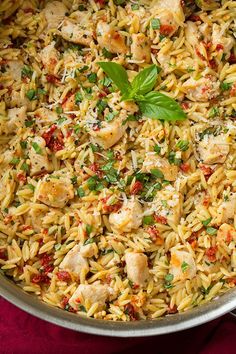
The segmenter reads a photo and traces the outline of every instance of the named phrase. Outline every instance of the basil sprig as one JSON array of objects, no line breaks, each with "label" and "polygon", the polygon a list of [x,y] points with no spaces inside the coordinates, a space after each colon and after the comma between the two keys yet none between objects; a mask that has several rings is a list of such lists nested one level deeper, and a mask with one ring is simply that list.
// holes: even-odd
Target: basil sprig
[{"label": "basil sprig", "polygon": [[147,117],[153,119],[157,119],[171,121],[182,120],[186,119],[186,115],[177,102],[171,98],[157,91],[153,90],[155,86],[158,74],[160,72],[160,68],[155,65],[152,65],[139,72],[130,84],[126,70],[119,64],[112,62],[98,62],[98,64],[119,89],[122,94],[121,100],[124,101],[134,100],[138,105],[142,114]]}]

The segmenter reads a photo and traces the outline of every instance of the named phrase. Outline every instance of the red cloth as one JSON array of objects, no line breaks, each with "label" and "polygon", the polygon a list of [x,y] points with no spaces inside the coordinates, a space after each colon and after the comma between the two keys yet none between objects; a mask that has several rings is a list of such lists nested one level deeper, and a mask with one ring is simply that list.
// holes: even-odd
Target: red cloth
[{"label": "red cloth", "polygon": [[204,325],[188,330],[172,334],[160,336],[140,338],[114,338],[90,335],[68,330],[46,322],[30,315],[17,308],[0,297],[0,354],[67,354],[114,354],[118,353],[131,354],[145,353],[166,354],[170,353],[179,354],[236,354],[236,321],[232,316],[228,315]]}]

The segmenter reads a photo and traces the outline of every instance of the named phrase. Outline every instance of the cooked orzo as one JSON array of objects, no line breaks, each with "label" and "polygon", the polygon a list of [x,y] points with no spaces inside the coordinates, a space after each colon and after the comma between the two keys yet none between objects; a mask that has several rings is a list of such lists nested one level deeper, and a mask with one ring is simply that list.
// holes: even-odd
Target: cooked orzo
[{"label": "cooked orzo", "polygon": [[3,0],[0,4],[0,119],[1,172],[0,258],[1,271],[26,291],[34,294],[47,303],[65,310],[101,319],[126,321],[160,317],[168,314],[185,311],[209,301],[236,285],[236,146],[235,142],[236,130],[236,1],[124,0],[67,0],[50,2],[38,0]]}]

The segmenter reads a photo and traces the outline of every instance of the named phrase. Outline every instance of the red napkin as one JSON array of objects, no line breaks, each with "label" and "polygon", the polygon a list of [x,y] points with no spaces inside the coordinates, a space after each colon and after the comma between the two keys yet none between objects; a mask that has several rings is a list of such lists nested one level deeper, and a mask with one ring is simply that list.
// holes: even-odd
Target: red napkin
[{"label": "red napkin", "polygon": [[151,337],[131,338],[123,339],[89,335],[62,328],[39,319],[24,312],[1,298],[0,299],[0,354],[65,354],[111,354],[115,353],[134,354],[142,353],[166,354],[170,353],[179,354],[236,354],[236,320],[229,315],[224,316],[216,320],[189,330],[167,335]]}]

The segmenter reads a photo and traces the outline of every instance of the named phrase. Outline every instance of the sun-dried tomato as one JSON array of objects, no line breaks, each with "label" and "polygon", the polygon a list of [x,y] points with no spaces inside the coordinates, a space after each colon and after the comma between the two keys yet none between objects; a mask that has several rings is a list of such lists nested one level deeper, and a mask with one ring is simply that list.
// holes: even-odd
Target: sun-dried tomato
[{"label": "sun-dried tomato", "polygon": [[57,274],[58,279],[62,281],[68,282],[72,279],[71,278],[70,274],[66,271],[58,271]]},{"label": "sun-dried tomato", "polygon": [[107,200],[111,197],[109,196],[106,197],[101,199],[101,200],[103,204],[103,208],[104,212],[110,213],[115,212],[117,212],[121,207],[122,206],[122,202],[121,201],[117,201],[115,204],[111,205],[106,204]]},{"label": "sun-dried tomato", "polygon": [[209,260],[211,262],[215,262],[216,260],[216,258],[217,246],[215,246],[208,248],[205,252],[205,254]]},{"label": "sun-dried tomato", "polygon": [[173,26],[169,25],[161,25],[160,28],[160,34],[166,36],[170,35],[173,31],[174,27],[173,29]]},{"label": "sun-dried tomato", "polygon": [[154,218],[157,223],[160,223],[166,225],[167,223],[167,218],[166,217],[155,214],[154,213]]},{"label": "sun-dried tomato", "polygon": [[189,172],[190,168],[190,167],[189,163],[183,163],[180,165],[180,169],[184,172],[186,173]]},{"label": "sun-dried tomato", "polygon": [[5,260],[7,260],[7,251],[4,249],[0,249],[0,259]]},{"label": "sun-dried tomato", "polygon": [[126,304],[124,308],[125,311],[124,312],[128,315],[129,315],[131,321],[135,321],[138,320],[138,315],[134,308],[135,307],[131,304]]},{"label": "sun-dried tomato", "polygon": [[135,195],[139,193],[141,190],[142,192],[143,186],[143,185],[140,181],[136,181],[133,185],[130,191],[130,194]]}]

